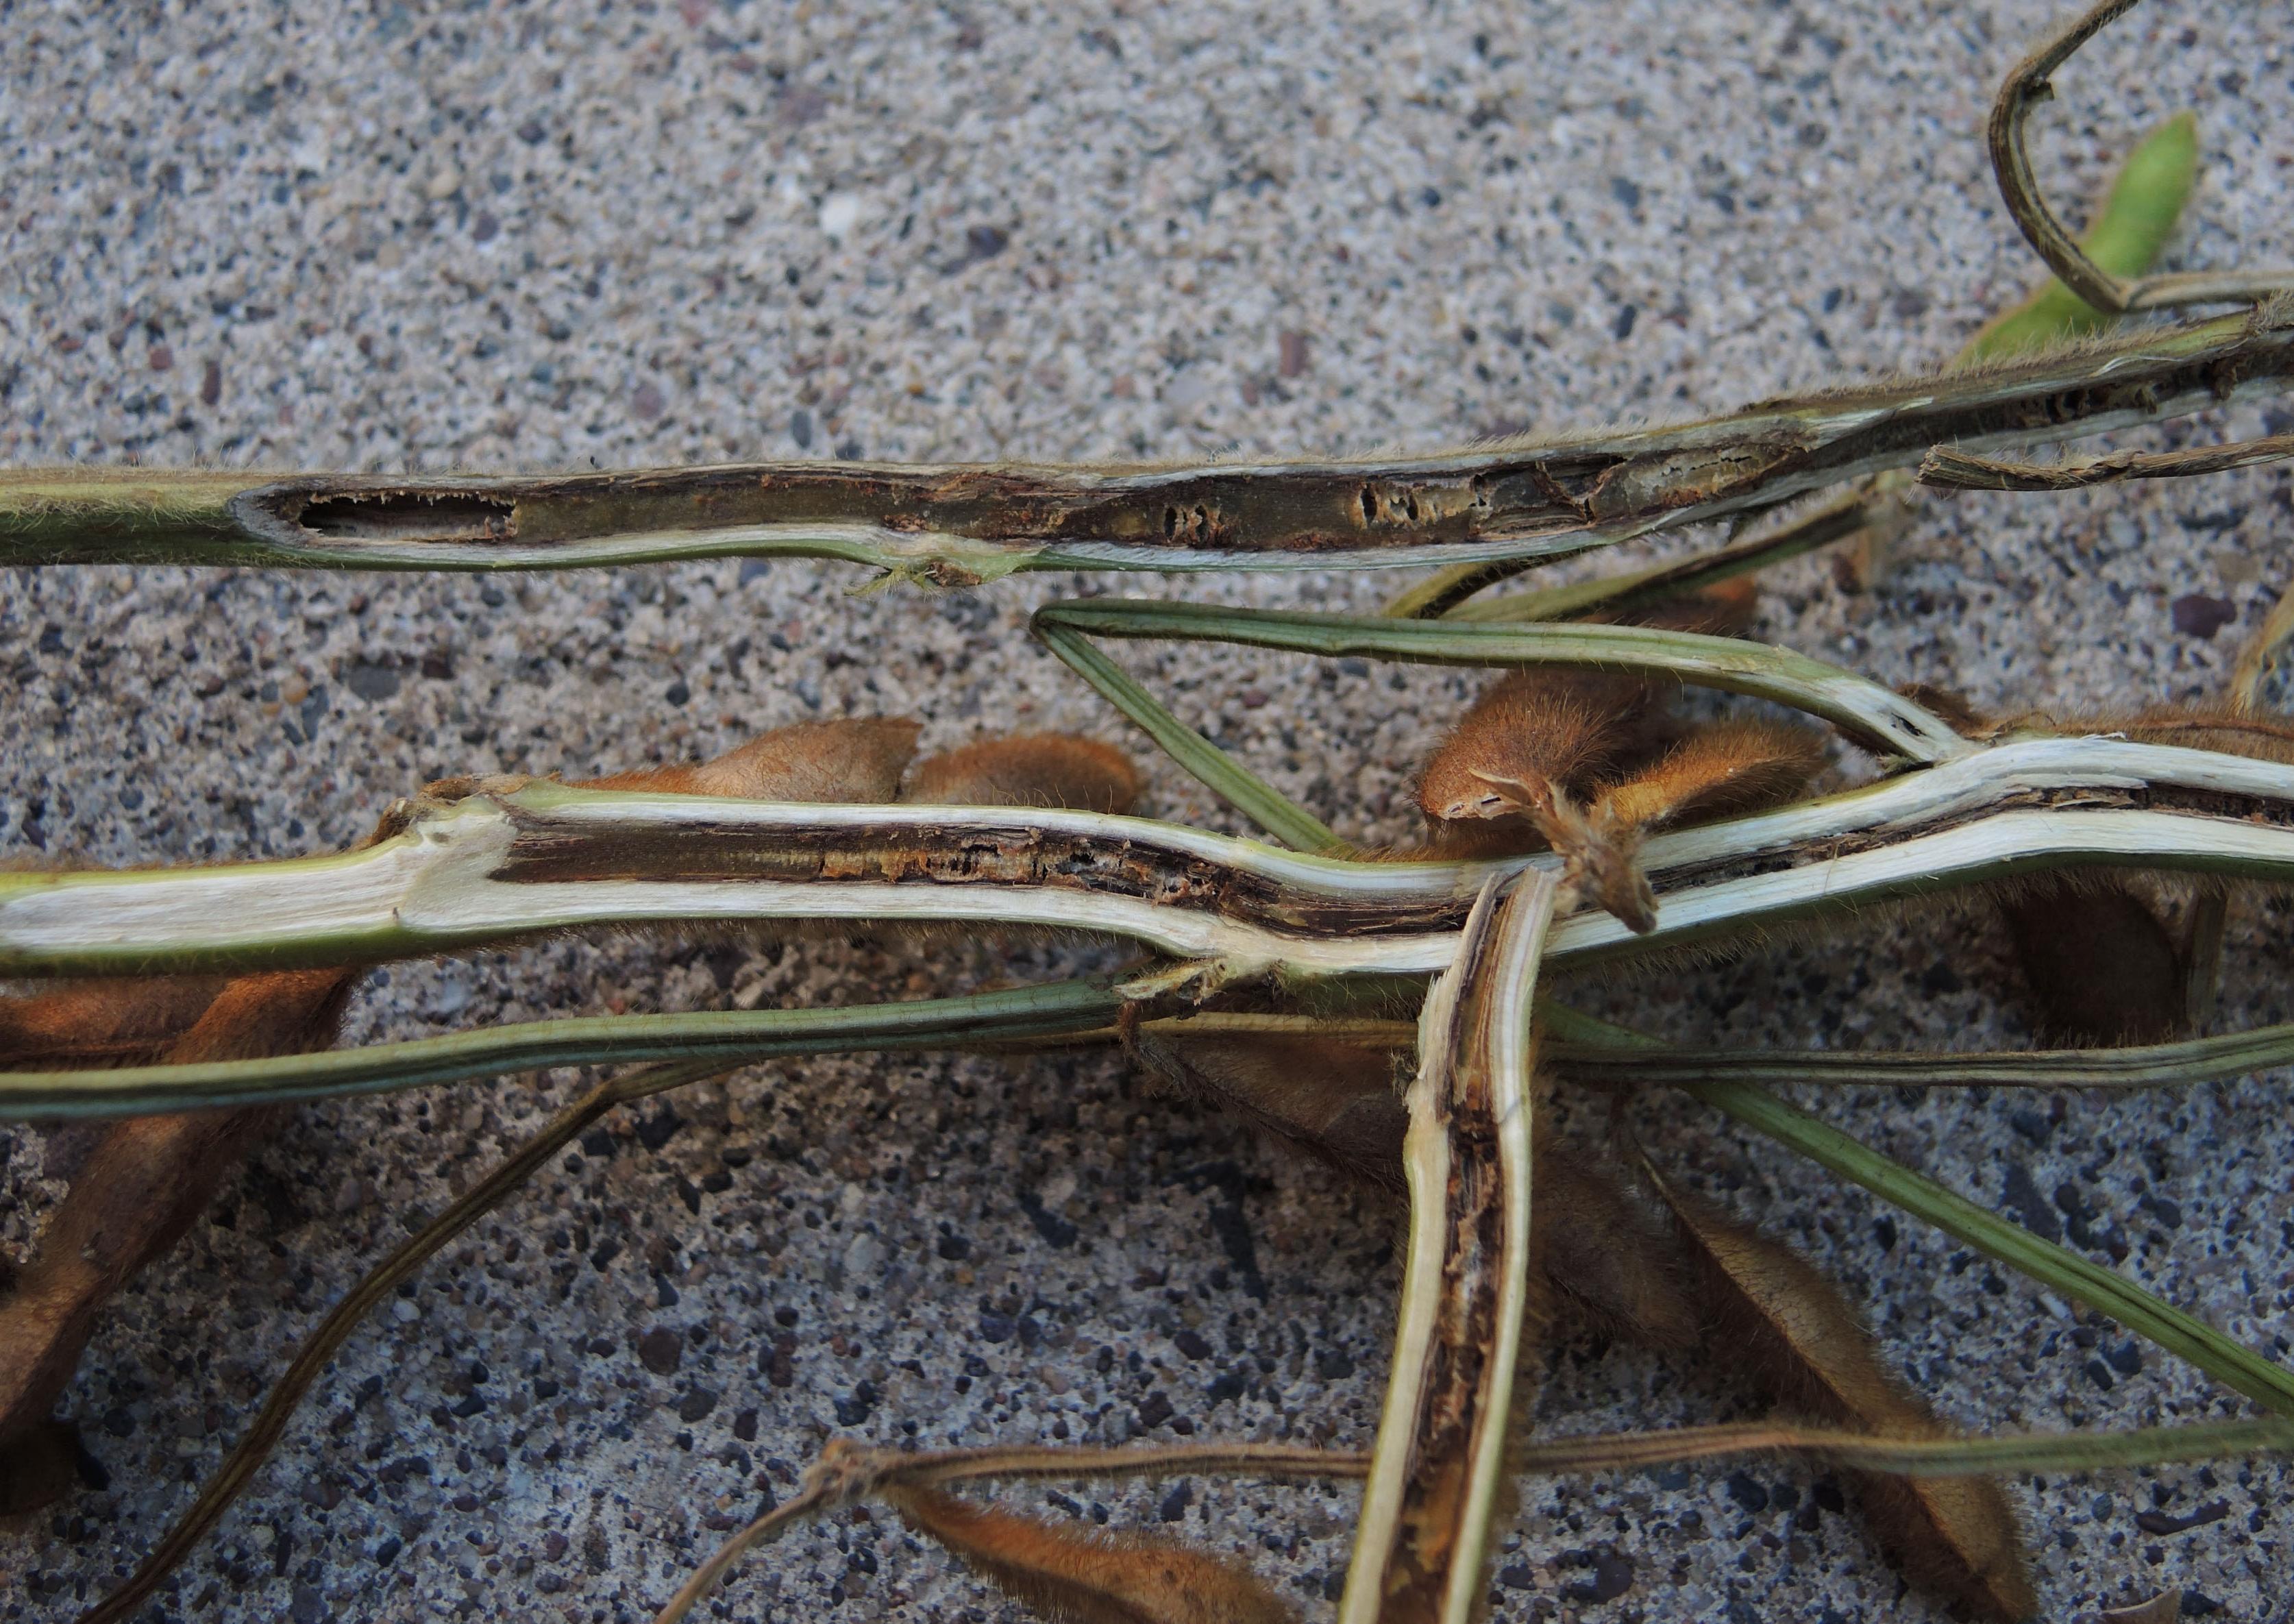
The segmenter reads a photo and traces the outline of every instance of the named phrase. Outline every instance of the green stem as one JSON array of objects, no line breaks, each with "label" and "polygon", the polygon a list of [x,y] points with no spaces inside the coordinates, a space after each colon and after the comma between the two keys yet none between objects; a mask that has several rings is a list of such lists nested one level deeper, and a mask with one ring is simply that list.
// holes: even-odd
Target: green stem
[{"label": "green stem", "polygon": [[[2079,244],[2091,261],[2115,278],[2138,278],[2146,272],[2169,240],[2196,182],[2199,155],[2195,114],[2185,110],[2157,126],[2131,153],[2120,169],[2095,222]],[[1987,324],[1952,361],[1953,368],[1966,367],[2053,346],[2103,330],[2120,319],[2088,304],[2052,276],[2025,301]]]},{"label": "green stem", "polygon": [[1542,1057],[1558,1071],[1589,1082],[1682,1084],[1718,1080],[1771,1086],[1803,1084],[1831,1085],[2144,1089],[2231,1080],[2294,1062],[2294,1023],[2196,1040],[2141,1046],[2015,1052],[1887,1052],[1820,1051],[1737,1051],[1678,1048],[1622,1050],[1612,1041],[1560,1041],[1546,1046]]},{"label": "green stem", "polygon": [[736,1067],[789,1055],[965,1046],[1094,1030],[1117,1018],[1123,1002],[1109,987],[1092,980],[1071,981],[956,997],[848,1008],[706,1011],[539,1021],[349,1050],[244,1060],[60,1072],[0,1074],[0,1117],[110,1116],[312,1100],[470,1080],[539,1068],[657,1060]]},{"label": "green stem", "polygon": [[1686,1092],[2030,1278],[2096,1310],[2202,1368],[2223,1384],[2281,1414],[2294,1415],[2294,1375],[2110,1271],[2038,1238],[1753,1085],[1736,1082],[1685,1083]]},{"label": "green stem", "polygon": [[1353,849],[1318,818],[1249,771],[1200,732],[1186,725],[1086,637],[1039,618],[1035,635],[1190,774],[1272,836],[1297,850],[1343,857]]},{"label": "green stem", "polygon": [[1039,636],[1067,629],[1094,636],[1225,642],[1323,656],[1364,655],[1413,662],[1478,666],[1534,666],[1635,670],[1771,701],[1822,718],[1882,754],[1930,763],[1967,754],[1975,747],[1918,704],[1865,678],[1787,650],[1736,639],[1638,627],[1565,624],[1515,626],[1232,608],[1156,600],[1095,599],[1047,605],[1034,618]]},{"label": "green stem", "polygon": [[[1521,623],[1572,620],[1595,613],[1623,614],[1785,562],[1862,530],[1872,519],[1873,502],[1867,492],[1858,491],[1832,500],[1780,527],[1709,552],[1636,572],[1598,577],[1560,587],[1458,605],[1444,616],[1452,621]],[[1398,600],[1388,615],[1403,614]]]},{"label": "green stem", "polygon": [[1858,1469],[1924,1477],[2135,1466],[2294,1449],[2294,1423],[2275,1417],[2129,1429],[1953,1437],[1883,1437],[1771,1423],[1736,1424],[1546,1440],[1517,1445],[1509,1463],[1523,1473],[1583,1472],[1649,1466],[1740,1454],[1786,1454]]}]

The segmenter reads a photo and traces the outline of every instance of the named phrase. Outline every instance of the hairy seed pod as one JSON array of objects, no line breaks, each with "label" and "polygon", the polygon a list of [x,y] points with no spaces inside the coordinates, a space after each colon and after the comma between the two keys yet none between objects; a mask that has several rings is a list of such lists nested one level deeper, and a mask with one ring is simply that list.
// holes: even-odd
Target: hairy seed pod
[{"label": "hairy seed pod", "polygon": [[1637,679],[1543,670],[1525,670],[1506,677],[1488,688],[1429,759],[1419,784],[1419,803],[1438,839],[1452,826],[1501,818],[1520,819],[1526,804],[1522,795],[1502,787],[1513,783],[1581,799],[1619,765],[1628,727],[1647,707],[1647,690]]},{"label": "hairy seed pod", "polygon": [[[1660,1181],[1658,1185],[1698,1266],[1699,1287],[1710,1323],[1712,1344],[1752,1371],[1780,1404],[1885,1437],[1946,1436],[1946,1429],[1883,1367],[1868,1332],[1833,1285],[1797,1253]],[[2027,1571],[2019,1520],[1997,1482],[1973,1476],[1916,1478],[1868,1473],[1857,1474],[1868,1515],[1882,1543],[1894,1551],[1912,1582],[1949,1596],[1982,1616],[2012,1623],[2030,1617],[2038,1604]]]},{"label": "hairy seed pod", "polygon": [[1142,779],[1126,753],[1096,741],[1072,735],[1040,733],[988,739],[920,761],[909,769],[900,799],[914,803],[1070,808],[1111,814],[1127,812],[1139,793]]},{"label": "hairy seed pod", "polygon": [[[90,1153],[43,1235],[39,1255],[0,1300],[0,1447],[41,1421],[69,1378],[102,1304],[128,1279],[177,1240],[211,1201],[222,1180],[250,1147],[273,1130],[287,1107],[137,1116],[114,1123]],[[355,972],[332,969],[266,973],[233,978],[160,1058],[170,1064],[250,1059],[323,1048],[332,1043]]]},{"label": "hairy seed pod", "polygon": [[1759,589],[1757,580],[1748,573],[1664,598],[1615,617],[1615,623],[1721,637],[1739,637],[1749,629],[1759,610]]},{"label": "hairy seed pod", "polygon": [[1076,1531],[972,1504],[930,1489],[893,1484],[884,1493],[912,1525],[932,1537],[1008,1594],[1053,1619],[1082,1624],[1288,1624],[1296,1615],[1249,1571],[1177,1546],[1138,1537]]},{"label": "hairy seed pod", "polygon": [[71,980],[51,983],[35,993],[0,998],[0,1069],[41,1069],[96,1065],[134,1065],[148,1062],[200,1018],[225,983],[222,977],[176,976],[150,978]]},{"label": "hairy seed pod", "polygon": [[581,782],[581,787],[827,804],[888,802],[896,798],[901,776],[914,753],[919,723],[907,719],[857,718],[804,722],[772,730],[725,754],[704,763],[642,769]]},{"label": "hairy seed pod", "polygon": [[2185,1012],[2183,963],[2176,945],[2150,907],[2122,886],[2105,879],[2047,875],[2019,883],[2002,896],[2002,911],[2021,968],[2038,1006],[2038,1026],[2048,1040],[2076,1045],[2117,1046],[2168,1041],[2184,1027]]},{"label": "hairy seed pod", "polygon": [[[1142,1030],[1131,1045],[1140,1060],[1184,1093],[1235,1114],[1253,1126],[1393,1197],[1404,1192],[1401,1151],[1409,1117],[1397,1088],[1395,1052],[1332,1039],[1281,1035],[1190,1035],[1182,1026],[1175,1031]],[[1629,1195],[1614,1167],[1575,1145],[1541,1138],[1531,1186],[1535,1258],[1562,1305],[1605,1336],[1677,1354],[1696,1345],[1700,1325],[1687,1256],[1673,1230]]]},{"label": "hairy seed pod", "polygon": [[1700,1336],[1700,1314],[1692,1289],[1694,1265],[1675,1231],[1632,1197],[1614,1168],[1579,1147],[1549,1141],[1540,1148],[1533,1186],[1533,1234],[1537,1237],[1542,1267],[1563,1300],[1600,1334],[1678,1356],[1694,1350]]},{"label": "hairy seed pod", "polygon": [[1775,804],[1802,791],[1824,766],[1826,758],[1821,737],[1807,729],[1766,720],[1723,721],[1688,733],[1657,763],[1604,791],[1593,806],[1594,819],[1614,830],[1647,830],[1693,819],[1745,812]]}]

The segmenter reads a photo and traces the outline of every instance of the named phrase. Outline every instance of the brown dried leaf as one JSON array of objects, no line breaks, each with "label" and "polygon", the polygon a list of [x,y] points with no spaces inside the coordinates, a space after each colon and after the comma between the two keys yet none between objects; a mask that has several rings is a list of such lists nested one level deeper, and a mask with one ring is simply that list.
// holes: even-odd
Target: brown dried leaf
[{"label": "brown dried leaf", "polygon": [[[1656,1181],[1699,1265],[1701,1292],[1712,1323],[1712,1343],[1751,1368],[1779,1402],[1883,1436],[1946,1436],[1947,1429],[1885,1369],[1868,1333],[1831,1283],[1797,1253]],[[2010,1621],[2029,1618],[2038,1607],[2023,1555],[2020,1522],[1998,1482],[1981,1476],[1917,1478],[1859,1473],[1867,1517],[1915,1584],[1945,1594],[1986,1617]]]},{"label": "brown dried leaf", "polygon": [[972,1504],[928,1488],[891,1484],[883,1492],[914,1526],[935,1539],[1010,1595],[1053,1619],[1085,1624],[1284,1624],[1296,1615],[1249,1571],[1177,1546],[1134,1536],[1109,1536],[1062,1528]]},{"label": "brown dried leaf", "polygon": [[725,754],[704,763],[647,768],[581,782],[579,787],[612,790],[640,790],[731,798],[830,804],[890,802],[896,799],[900,779],[913,755],[920,724],[909,719],[842,719],[800,723],[770,731]]},{"label": "brown dried leaf", "polygon": [[1112,814],[1128,811],[1143,786],[1137,770],[1126,753],[1094,740],[1072,735],[1041,733],[984,740],[923,760],[910,769],[900,799],[912,803],[1070,808]]},{"label": "brown dried leaf", "polygon": [[2100,1624],[2173,1624],[2183,1616],[2183,1592],[2178,1588],[2163,1592],[2144,1602],[2121,1607],[2102,1609],[2096,1616]]},{"label": "brown dried leaf", "polygon": [[225,983],[221,977],[179,976],[135,979],[114,978],[57,981],[35,993],[0,998],[0,1068],[38,1069],[94,1065],[133,1065],[146,1062],[200,1018]]}]

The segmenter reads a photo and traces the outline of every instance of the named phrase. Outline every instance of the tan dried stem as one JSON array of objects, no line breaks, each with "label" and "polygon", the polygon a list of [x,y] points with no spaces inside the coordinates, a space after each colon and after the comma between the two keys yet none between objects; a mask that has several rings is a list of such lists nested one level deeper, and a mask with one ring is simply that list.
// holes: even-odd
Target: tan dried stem
[{"label": "tan dried stem", "polygon": [[2133,8],[2137,0],[2103,0],[2036,49],[2008,74],[1995,100],[1986,133],[1995,175],[2008,212],[2035,251],[2067,288],[2095,309],[2116,314],[2209,303],[2254,303],[2294,288],[2294,269],[2168,274],[2122,280],[2107,272],[2085,252],[2048,207],[2039,191],[2025,142],[2025,129],[2031,110],[2054,97],[2051,76],[2098,32]]}]

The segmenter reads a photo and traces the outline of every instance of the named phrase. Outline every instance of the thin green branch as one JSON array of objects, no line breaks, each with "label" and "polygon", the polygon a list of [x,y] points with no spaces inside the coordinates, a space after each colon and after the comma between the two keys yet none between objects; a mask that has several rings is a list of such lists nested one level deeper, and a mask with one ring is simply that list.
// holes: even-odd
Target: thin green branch
[{"label": "thin green branch", "polygon": [[1674,1048],[1623,1050],[1600,1042],[1558,1042],[1546,1046],[1542,1057],[1557,1072],[1581,1081],[1606,1084],[1677,1084],[1722,1081],[1765,1086],[1800,1084],[1942,1087],[2094,1088],[2128,1091],[2231,1080],[2294,1063],[2294,1023],[2201,1039],[2141,1046],[2039,1052],[1891,1052],[1825,1051],[1753,1051]]},{"label": "thin green branch", "polygon": [[1419,663],[1622,670],[1671,676],[1687,683],[1769,700],[1822,718],[1883,755],[1931,763],[1967,754],[1975,747],[1922,706],[1867,678],[1787,650],[1737,639],[1639,627],[1565,624],[1518,626],[1244,609],[1156,600],[1096,599],[1046,605],[1035,616],[1038,631],[1070,629],[1090,636],[1225,642],[1327,657],[1364,655]]},{"label": "thin green branch", "polygon": [[1034,629],[1041,641],[1135,725],[1186,771],[1274,838],[1298,850],[1340,857],[1353,849],[1322,822],[1238,762],[1202,734],[1185,724],[1086,637],[1064,628],[1039,621]]},{"label": "thin green branch", "polygon": [[2038,1282],[2097,1310],[2201,1368],[2218,1381],[2282,1415],[2294,1415],[2294,1375],[2111,1271],[2038,1238],[1751,1084],[1729,1081],[1684,1083],[1691,1094]]},{"label": "thin green branch", "polygon": [[305,1100],[467,1081],[538,1068],[650,1061],[744,1065],[790,1055],[1014,1043],[1102,1029],[1122,1010],[1122,997],[1101,981],[1071,981],[956,997],[845,1008],[706,1011],[582,1018],[524,1023],[346,1050],[236,1061],[37,1073],[0,1073],[0,1119],[123,1116]]},{"label": "thin green branch", "polygon": [[2038,1471],[2091,1471],[2294,1450],[2294,1422],[2275,1417],[2130,1429],[1914,1438],[1875,1437],[1834,1430],[1766,1423],[1726,1425],[1554,1439],[1518,1445],[1509,1460],[1519,1472],[1539,1474],[1615,1470],[1681,1463],[1742,1454],[1781,1454],[1854,1469],[1916,1476],[1954,1476]]},{"label": "thin green branch", "polygon": [[1875,498],[1857,491],[1834,499],[1776,528],[1718,548],[1639,571],[1598,577],[1557,588],[1437,607],[1429,599],[1423,608],[1412,594],[1399,596],[1387,612],[1391,616],[1428,618],[1437,613],[1452,621],[1518,623],[1568,621],[1594,614],[1620,615],[1780,564],[1858,532],[1874,521]]}]

